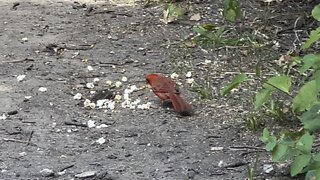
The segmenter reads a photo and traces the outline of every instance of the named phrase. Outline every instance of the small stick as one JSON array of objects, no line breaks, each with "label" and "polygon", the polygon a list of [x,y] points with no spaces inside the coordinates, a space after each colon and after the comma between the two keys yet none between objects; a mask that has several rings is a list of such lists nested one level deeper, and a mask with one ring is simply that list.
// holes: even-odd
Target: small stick
[{"label": "small stick", "polygon": [[85,127],[89,127],[85,124],[84,124],[77,122],[73,122],[67,121],[63,123],[66,125],[71,125]]},{"label": "small stick", "polygon": [[[26,144],[29,142],[27,141],[19,140],[15,139],[11,139],[3,138],[4,141],[9,142],[23,143]],[[36,147],[36,144],[32,143],[28,143],[31,145],[35,145]]]},{"label": "small stick", "polygon": [[17,63],[25,61],[36,61],[34,59],[24,58],[25,59],[16,60],[8,61],[4,61],[0,62],[0,64],[5,63]]},{"label": "small stick", "polygon": [[34,132],[35,131],[31,131],[27,142],[27,145],[29,145],[33,134]]},{"label": "small stick", "polygon": [[251,149],[260,150],[264,150],[264,148],[249,146],[232,146],[228,148],[232,150],[236,150]]},{"label": "small stick", "polygon": [[74,165],[75,164],[71,164],[69,165],[68,165],[60,169],[58,172],[61,172],[65,170],[73,167]]}]

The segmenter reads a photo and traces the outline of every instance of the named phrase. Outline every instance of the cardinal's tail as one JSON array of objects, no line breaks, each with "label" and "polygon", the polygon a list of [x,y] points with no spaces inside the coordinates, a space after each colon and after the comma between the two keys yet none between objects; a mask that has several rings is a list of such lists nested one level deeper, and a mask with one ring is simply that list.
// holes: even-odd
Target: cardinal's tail
[{"label": "cardinal's tail", "polygon": [[192,106],[178,94],[173,93],[169,93],[169,96],[171,101],[173,105],[174,110],[182,115],[191,115],[192,110]]}]

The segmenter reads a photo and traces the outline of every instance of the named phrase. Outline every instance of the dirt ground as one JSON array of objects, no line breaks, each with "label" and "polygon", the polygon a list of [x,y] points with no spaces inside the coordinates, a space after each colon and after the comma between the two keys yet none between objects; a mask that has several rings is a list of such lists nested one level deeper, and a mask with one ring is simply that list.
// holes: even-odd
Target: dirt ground
[{"label": "dirt ground", "polygon": [[[222,69],[232,72],[237,72],[239,63],[239,55],[227,56],[196,48],[188,55],[184,55],[180,45],[182,41],[190,38],[193,25],[202,22],[222,22],[221,14],[222,2],[204,1],[192,3],[193,13],[199,12],[203,15],[200,22],[185,21],[181,23],[165,24],[161,21],[163,8],[161,3],[145,7],[140,3],[124,5],[125,1],[68,1],[60,0],[8,1],[1,0],[0,5],[0,95],[0,179],[75,179],[79,178],[96,179],[198,179],[247,179],[247,166],[253,166],[258,152],[260,160],[256,172],[259,178],[285,179],[286,172],[274,172],[267,174],[262,170],[264,165],[272,163],[269,157],[263,150],[263,145],[258,138],[260,132],[255,133],[247,130],[243,117],[247,112],[246,101],[242,101],[240,96],[236,99],[219,97],[218,93],[223,84],[229,81],[232,75],[219,74]],[[159,101],[145,85],[145,75],[154,72],[169,75],[177,71],[176,64],[191,63],[201,71],[198,64],[210,59],[215,65],[211,70],[214,100],[206,101],[198,101],[197,95],[187,90],[188,86],[185,81],[185,75],[180,73],[179,81],[184,95],[194,103],[195,115],[188,117],[181,117],[171,109],[162,107]],[[109,89],[116,94],[121,95],[122,99],[115,100],[115,108],[97,108],[83,107],[84,99],[93,99],[90,91]],[[261,1],[246,1],[244,5],[249,18],[245,20],[249,24],[268,7]],[[279,53],[288,51],[292,45],[288,41],[289,37],[281,37],[269,32],[271,39],[281,40],[280,47],[272,56],[277,57]],[[123,93],[127,88],[134,88],[133,84],[138,88],[129,94],[132,104],[124,104]],[[122,82],[122,86],[110,88],[106,81]],[[295,6],[282,5],[288,8],[287,13],[295,12]],[[282,27],[290,25],[297,18],[291,17],[290,22],[283,22]],[[78,100],[73,97],[78,93],[82,93],[82,100]],[[294,5],[300,2],[288,2]],[[276,3],[272,7],[279,7]]]}]

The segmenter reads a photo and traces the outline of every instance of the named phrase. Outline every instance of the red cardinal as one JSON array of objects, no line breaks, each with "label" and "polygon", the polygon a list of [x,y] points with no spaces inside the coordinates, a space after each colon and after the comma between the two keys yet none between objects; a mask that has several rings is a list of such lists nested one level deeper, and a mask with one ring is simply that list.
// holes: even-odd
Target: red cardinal
[{"label": "red cardinal", "polygon": [[180,96],[180,91],[176,84],[170,79],[159,74],[150,74],[146,76],[146,79],[148,83],[151,87],[153,91],[162,101],[163,102],[167,100],[171,100],[174,110],[182,115],[191,115],[192,108],[190,104]]}]

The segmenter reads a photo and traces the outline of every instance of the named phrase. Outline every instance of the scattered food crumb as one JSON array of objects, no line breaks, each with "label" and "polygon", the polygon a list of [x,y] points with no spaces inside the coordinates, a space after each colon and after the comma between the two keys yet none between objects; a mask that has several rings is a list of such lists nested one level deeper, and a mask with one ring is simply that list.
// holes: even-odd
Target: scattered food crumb
[{"label": "scattered food crumb", "polygon": [[96,126],[97,129],[104,128],[110,127],[109,126],[105,124],[101,124],[101,125]]},{"label": "scattered food crumb", "polygon": [[90,129],[91,128],[96,127],[95,121],[91,120],[88,120],[87,125]]},{"label": "scattered food crumb", "polygon": [[29,40],[27,39],[29,38],[25,37],[21,39],[23,42],[27,42]]},{"label": "scattered food crumb", "polygon": [[28,154],[26,152],[22,152],[18,154],[20,155],[18,156],[22,156],[20,157],[25,156]]},{"label": "scattered food crumb", "polygon": [[90,89],[94,88],[94,84],[92,83],[88,83],[87,82],[86,87]]},{"label": "scattered food crumb", "polygon": [[211,60],[207,60],[207,58],[204,62],[204,64],[209,65],[207,64],[211,64],[212,61]]},{"label": "scattered food crumb", "polygon": [[3,114],[0,116],[0,120],[4,120],[8,118],[5,116],[7,115]]},{"label": "scattered food crumb", "polygon": [[76,93],[78,94],[74,95],[73,99],[78,100],[80,100],[82,98],[82,94],[80,93]]},{"label": "scattered food crumb", "polygon": [[23,98],[27,99],[31,99],[33,97],[31,96],[26,96]]},{"label": "scattered food crumb", "polygon": [[186,75],[187,78],[191,78],[192,76],[192,72],[190,71],[188,71]]},{"label": "scattered food crumb", "polygon": [[224,149],[224,147],[211,147],[211,151],[220,151]]},{"label": "scattered food crumb", "polygon": [[87,66],[88,71],[93,71],[94,70],[92,66]]},{"label": "scattered food crumb", "polygon": [[95,83],[99,82],[101,80],[98,78],[94,78],[93,81]]},{"label": "scattered food crumb", "polygon": [[116,97],[113,99],[117,100],[121,100],[122,98],[122,96],[118,94],[114,96]]},{"label": "scattered food crumb", "polygon": [[37,90],[41,92],[46,92],[47,90],[47,88],[45,87],[41,87]]},{"label": "scattered food crumb", "polygon": [[107,85],[112,86],[112,81],[108,80],[106,82]]},{"label": "scattered food crumb", "polygon": [[194,83],[194,79],[192,78],[188,78],[187,80],[186,78],[186,83],[190,84]]},{"label": "scattered food crumb", "polygon": [[126,82],[128,80],[127,77],[122,77],[121,81]]},{"label": "scattered food crumb", "polygon": [[26,76],[27,75],[18,75],[17,77],[17,81],[20,82],[24,80]]},{"label": "scattered food crumb", "polygon": [[84,102],[84,107],[89,107],[93,109],[95,108],[95,103],[92,102],[88,99],[87,98]]},{"label": "scattered food crumb", "polygon": [[115,86],[118,88],[122,86],[122,82],[118,81],[116,81]]},{"label": "scattered food crumb", "polygon": [[169,76],[173,79],[175,79],[179,77],[179,75],[175,73],[173,73]]},{"label": "scattered food crumb", "polygon": [[104,144],[106,141],[104,137],[102,137],[97,140],[95,141],[100,144]]}]

